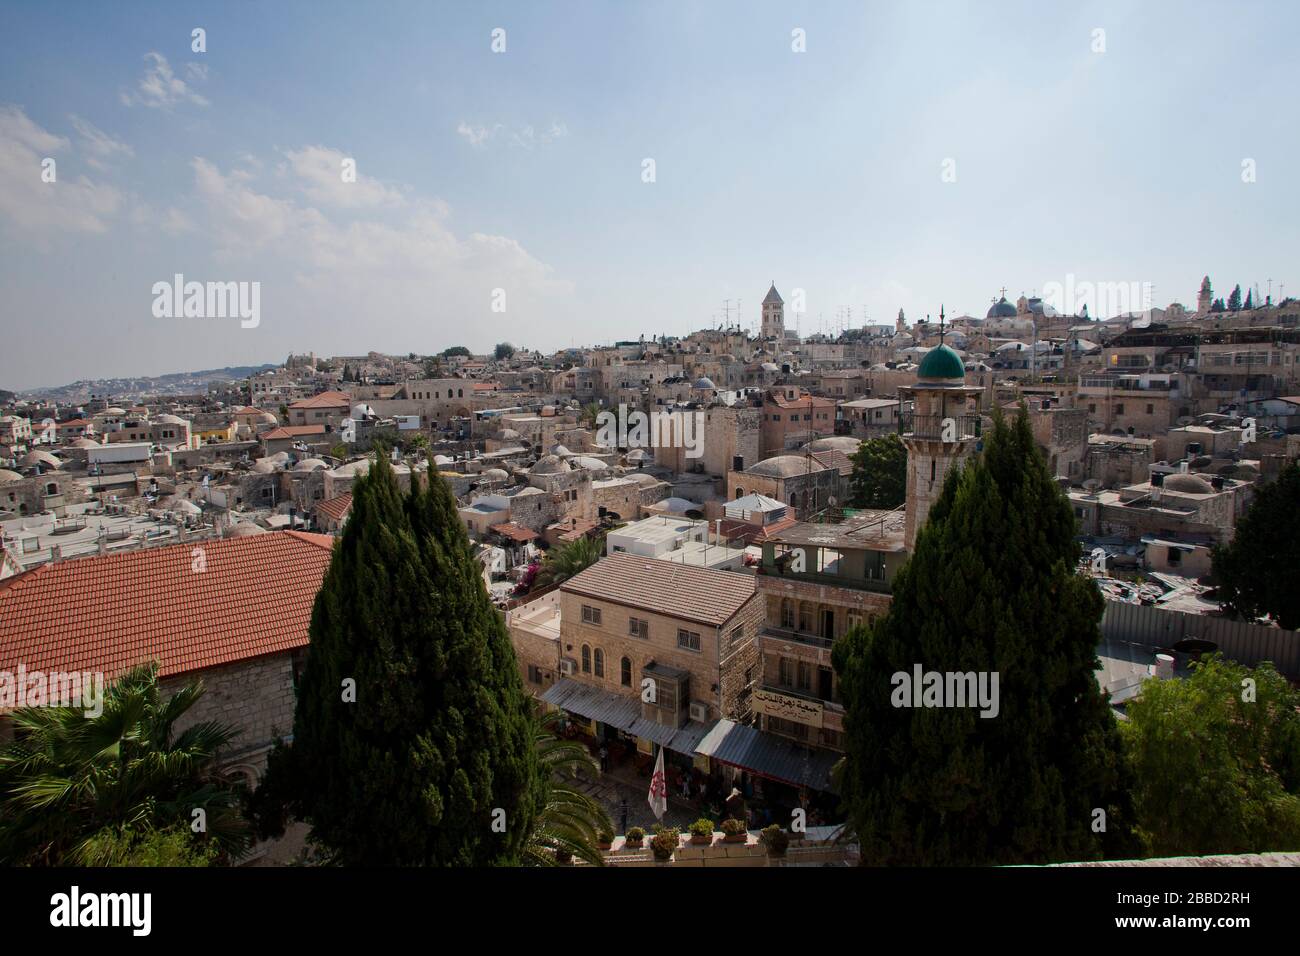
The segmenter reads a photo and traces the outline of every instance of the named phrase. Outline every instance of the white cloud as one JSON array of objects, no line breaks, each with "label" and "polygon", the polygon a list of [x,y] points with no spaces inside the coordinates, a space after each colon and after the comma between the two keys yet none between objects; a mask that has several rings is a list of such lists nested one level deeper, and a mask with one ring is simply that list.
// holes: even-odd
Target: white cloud
[{"label": "white cloud", "polygon": [[517,127],[507,127],[499,123],[489,126],[473,125],[461,120],[457,127],[457,133],[472,146],[477,148],[486,146],[493,141],[503,142],[511,146],[530,150],[540,146],[544,146],[568,135],[567,125],[555,121],[540,131],[529,124]]},{"label": "white cloud", "polygon": [[345,182],[343,178],[344,161],[357,157],[348,157],[341,151],[321,146],[308,146],[298,150],[284,152],[289,163],[281,168],[282,172],[295,177],[306,197],[313,203],[353,209],[400,205],[405,201],[402,193],[360,173],[360,160],[357,165],[355,181]]},{"label": "white cloud", "polygon": [[[59,232],[103,233],[123,202],[120,193],[111,186],[95,183],[82,176],[70,179],[58,171],[59,155],[70,151],[70,143],[66,138],[53,134],[33,122],[18,106],[0,106],[0,223],[10,232],[22,237]],[[55,182],[42,180],[42,163],[45,158],[55,159]]]},{"label": "white cloud", "polygon": [[73,115],[70,119],[78,134],[82,150],[86,154],[85,161],[94,168],[104,170],[108,164],[118,157],[127,158],[134,156],[134,150],[128,145],[77,116]]},{"label": "white cloud", "polygon": [[[493,334],[509,332],[518,338],[537,333],[536,322],[548,303],[572,293],[572,283],[554,278],[550,268],[509,237],[472,233],[462,238],[450,229],[446,204],[432,199],[404,199],[375,211],[384,213],[340,220],[293,200],[257,192],[246,181],[224,172],[204,158],[192,162],[198,193],[206,214],[205,231],[217,242],[216,252],[222,260],[259,272],[268,304],[278,300],[285,322],[330,321],[372,325],[395,339],[424,333],[432,321],[456,324],[494,322]],[[321,146],[286,154],[313,169],[323,155],[331,161],[342,154]],[[493,289],[506,289],[508,312],[495,314],[490,311]]]},{"label": "white cloud", "polygon": [[[139,104],[147,107],[169,109],[178,104],[189,102],[199,106],[207,106],[210,102],[195,90],[184,80],[176,76],[166,58],[157,52],[148,52],[144,57],[147,67],[134,92],[122,91],[120,99],[127,106]],[[186,73],[191,81],[207,79],[207,67],[196,64],[187,64]]]}]

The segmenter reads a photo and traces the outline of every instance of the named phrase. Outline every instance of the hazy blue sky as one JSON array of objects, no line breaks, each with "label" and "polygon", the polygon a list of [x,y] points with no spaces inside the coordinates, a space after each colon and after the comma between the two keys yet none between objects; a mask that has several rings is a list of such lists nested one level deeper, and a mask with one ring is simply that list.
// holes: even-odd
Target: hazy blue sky
[{"label": "hazy blue sky", "polygon": [[[854,324],[939,312],[982,314],[1001,285],[1013,296],[1065,280],[1151,282],[1156,304],[1191,303],[1206,271],[1225,296],[1234,282],[1300,288],[1296,265],[1298,3],[1115,3],[581,2],[455,3],[5,3],[0,22],[0,388],[281,360],[288,353],[429,352],[460,343],[480,351],[503,339],[541,349],[692,330],[719,322],[726,298],[753,324],[768,284],[806,290],[805,334],[851,305]],[[243,330],[236,319],[154,318],[152,285],[180,273],[188,280],[261,282],[261,325]],[[43,158],[57,160],[57,182],[41,182]],[[356,159],[358,182],[342,182],[342,159]],[[206,29],[206,53],[191,51],[192,28]],[[506,52],[491,52],[493,29],[506,30]],[[806,31],[806,53],[791,51],[794,29]],[[491,311],[495,288],[506,290],[506,312]],[[1245,158],[1255,160],[1257,182],[1242,183]],[[643,159],[654,159],[656,182],[642,182]],[[956,182],[943,182],[944,160],[955,160]],[[1104,29],[1105,53],[1093,53],[1095,28]]]}]

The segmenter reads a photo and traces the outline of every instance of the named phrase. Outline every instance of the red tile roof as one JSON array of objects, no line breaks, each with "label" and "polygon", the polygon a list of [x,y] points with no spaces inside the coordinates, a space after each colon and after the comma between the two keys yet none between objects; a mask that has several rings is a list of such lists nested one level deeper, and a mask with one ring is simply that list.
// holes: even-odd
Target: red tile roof
[{"label": "red tile roof", "polygon": [[524,543],[537,539],[538,534],[530,529],[508,522],[490,526],[490,530],[514,541]]},{"label": "red tile roof", "polygon": [[[15,672],[20,661],[28,671],[102,672],[108,680],[137,663],[158,659],[163,676],[182,674],[306,646],[313,603],[331,558],[334,538],[295,530],[238,538],[216,539],[48,564],[0,583],[0,671]],[[197,547],[203,548],[204,571],[194,571]]]},{"label": "red tile roof", "polygon": [[756,595],[755,577],[749,574],[700,568],[657,559],[615,553],[603,558],[577,575],[564,581],[560,586],[562,592],[584,595],[595,599],[713,626],[723,626]]},{"label": "red tile roof", "polygon": [[352,493],[344,493],[316,504],[316,515],[335,521],[340,521],[349,513],[352,501]]},{"label": "red tile roof", "polygon": [[282,426],[258,436],[264,441],[285,439],[313,435],[325,435],[324,425],[317,425],[295,426]]},{"label": "red tile roof", "polygon": [[350,407],[352,400],[351,396],[346,393],[337,391],[328,391],[312,397],[294,402],[287,407],[294,409],[302,409],[344,407]]}]

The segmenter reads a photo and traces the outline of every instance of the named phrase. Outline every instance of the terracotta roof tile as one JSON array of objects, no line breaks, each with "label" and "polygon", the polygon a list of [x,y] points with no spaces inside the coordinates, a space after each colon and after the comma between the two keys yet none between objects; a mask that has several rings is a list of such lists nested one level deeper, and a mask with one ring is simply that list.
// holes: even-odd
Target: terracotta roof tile
[{"label": "terracotta roof tile", "polygon": [[660,614],[714,626],[725,625],[756,593],[755,577],[748,574],[707,569],[655,559],[622,554],[609,555],[559,586],[561,590],[631,607],[648,608]]},{"label": "terracotta roof tile", "polygon": [[[181,544],[49,564],[0,582],[0,671],[15,672],[20,661],[27,670],[102,672],[109,680],[126,669],[151,658],[159,660],[163,676],[175,675],[306,646],[313,603],[332,555],[333,537],[294,530],[255,536]],[[195,547],[203,548],[204,571],[194,571]]]}]

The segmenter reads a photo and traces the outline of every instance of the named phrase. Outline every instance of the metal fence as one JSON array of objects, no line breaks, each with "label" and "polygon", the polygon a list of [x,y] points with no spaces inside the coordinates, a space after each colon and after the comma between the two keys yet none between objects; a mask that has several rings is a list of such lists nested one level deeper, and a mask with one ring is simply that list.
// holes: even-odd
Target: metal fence
[{"label": "metal fence", "polygon": [[1101,624],[1103,637],[1150,647],[1171,647],[1181,640],[1190,638],[1210,641],[1217,645],[1224,657],[1253,667],[1263,661],[1271,661],[1278,671],[1293,679],[1300,679],[1300,632],[1223,618],[1170,610],[1156,606],[1107,601]]}]

